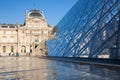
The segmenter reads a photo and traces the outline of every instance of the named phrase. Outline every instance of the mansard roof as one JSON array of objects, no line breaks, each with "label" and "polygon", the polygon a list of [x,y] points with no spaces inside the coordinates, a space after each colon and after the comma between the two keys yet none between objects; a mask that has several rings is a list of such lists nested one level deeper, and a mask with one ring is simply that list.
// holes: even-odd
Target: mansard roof
[{"label": "mansard roof", "polygon": [[[18,26],[18,24],[0,24],[0,28],[17,28]],[[25,25],[23,24],[19,24],[20,27],[21,25],[21,27]]]}]

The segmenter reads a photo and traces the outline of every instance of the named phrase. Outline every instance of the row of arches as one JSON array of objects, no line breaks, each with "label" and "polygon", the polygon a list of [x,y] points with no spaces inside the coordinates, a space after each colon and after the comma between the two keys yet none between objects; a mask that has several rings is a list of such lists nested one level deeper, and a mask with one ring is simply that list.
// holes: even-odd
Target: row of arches
[{"label": "row of arches", "polygon": [[[27,53],[26,48],[27,47],[23,45],[22,47],[21,45],[21,53]],[[29,52],[32,53],[32,49],[30,45],[30,49]]]}]

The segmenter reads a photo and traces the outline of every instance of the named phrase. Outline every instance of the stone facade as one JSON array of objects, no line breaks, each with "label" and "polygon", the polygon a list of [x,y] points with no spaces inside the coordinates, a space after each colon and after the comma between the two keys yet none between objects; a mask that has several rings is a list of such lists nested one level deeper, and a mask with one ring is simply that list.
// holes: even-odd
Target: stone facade
[{"label": "stone facade", "polygon": [[28,12],[26,10],[26,14],[25,23],[23,24],[0,24],[0,55],[5,56],[16,55],[14,54],[19,53],[19,55],[31,55],[35,56],[39,55],[43,56],[47,55],[47,50],[46,41],[50,39],[55,33],[54,28],[55,30],[55,27],[48,25],[44,16],[44,13],[38,10],[32,10]]}]

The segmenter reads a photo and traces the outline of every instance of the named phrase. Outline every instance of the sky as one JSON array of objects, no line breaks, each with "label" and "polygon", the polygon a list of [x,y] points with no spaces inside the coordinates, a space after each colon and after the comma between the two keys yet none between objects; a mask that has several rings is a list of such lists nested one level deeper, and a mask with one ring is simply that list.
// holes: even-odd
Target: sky
[{"label": "sky", "polygon": [[[41,11],[44,11],[46,19],[48,23],[48,24],[52,25],[56,25],[64,16],[72,7],[77,1],[78,0],[0,0],[0,23],[3,24],[3,23],[8,24],[14,24],[18,23],[23,24],[25,20],[25,11],[28,10],[28,11],[32,9],[37,9]],[[35,7],[34,5],[35,2]]]}]

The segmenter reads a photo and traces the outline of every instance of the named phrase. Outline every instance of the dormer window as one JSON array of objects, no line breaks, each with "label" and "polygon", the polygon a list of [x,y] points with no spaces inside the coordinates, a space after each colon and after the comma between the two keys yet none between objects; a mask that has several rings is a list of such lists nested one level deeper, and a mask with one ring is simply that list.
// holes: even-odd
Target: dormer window
[{"label": "dormer window", "polygon": [[1,28],[8,28],[8,26],[1,26]]}]

